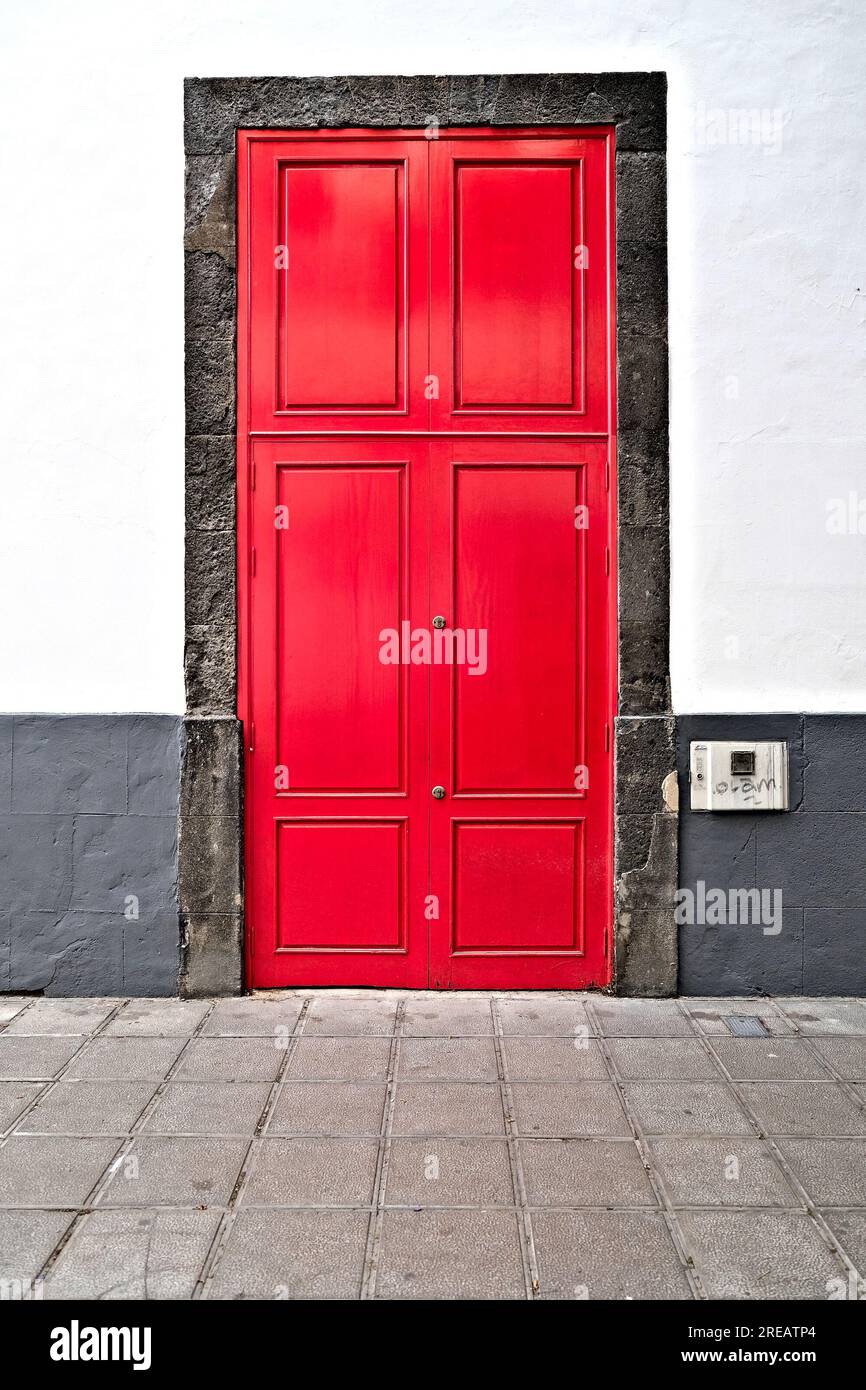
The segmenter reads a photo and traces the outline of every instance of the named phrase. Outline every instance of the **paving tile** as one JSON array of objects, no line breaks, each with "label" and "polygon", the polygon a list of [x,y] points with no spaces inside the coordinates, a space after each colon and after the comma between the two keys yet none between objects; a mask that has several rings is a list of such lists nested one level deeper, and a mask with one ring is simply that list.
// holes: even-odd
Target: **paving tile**
[{"label": "paving tile", "polygon": [[34,1037],[14,1036],[4,1033],[0,1038],[0,1080],[48,1080],[53,1078],[66,1064],[81,1045],[82,1040],[78,1037]]},{"label": "paving tile", "polygon": [[153,1082],[108,1081],[102,1082],[65,1080],[55,1083],[18,1125],[16,1132],[42,1134],[125,1135],[153,1095],[155,1087]]},{"label": "paving tile", "polygon": [[296,998],[288,999],[263,999],[255,997],[245,997],[217,1001],[202,1030],[202,1036],[255,1037],[283,1039],[294,1031],[302,1008],[302,1001]]},{"label": "paving tile", "polygon": [[778,1037],[793,1034],[793,1025],[780,1014],[770,999],[710,998],[686,997],[681,1000],[701,1033],[731,1038],[727,1020],[732,1016],[757,1017],[762,1021],[769,1034]]},{"label": "paving tile", "polygon": [[779,1147],[794,1173],[803,1185],[813,1202],[818,1205],[863,1206],[866,1192],[866,1139],[783,1138],[779,1142]]},{"label": "paving tile", "polygon": [[286,1050],[273,1038],[193,1038],[187,1046],[176,1075],[177,1079],[207,1081],[242,1082],[273,1082],[285,1060]]},{"label": "paving tile", "polygon": [[438,1084],[402,1082],[397,1085],[392,1125],[392,1133],[406,1135],[434,1134],[443,1135],[502,1135],[505,1131],[501,1094],[497,1084],[444,1082]]},{"label": "paving tile", "polygon": [[346,1300],[358,1297],[363,1272],[370,1215],[366,1212],[342,1210],[250,1210],[239,1210],[206,1297],[211,1299]]},{"label": "paving tile", "polygon": [[503,1035],[544,1036],[570,1036],[590,1028],[584,999],[550,999],[536,995],[533,999],[503,1000],[498,1002],[498,1011]]},{"label": "paving tile", "polygon": [[103,1036],[186,1037],[193,1033],[207,1013],[210,1006],[207,1001],[156,998],[152,999],[131,999],[115,1018],[110,1021],[104,1031]]},{"label": "paving tile", "polygon": [[833,1234],[863,1277],[863,1272],[866,1268],[866,1209],[857,1210],[833,1208],[827,1208],[822,1214]]},{"label": "paving tile", "polygon": [[499,1079],[493,1039],[478,1038],[460,1039],[434,1038],[407,1038],[402,1041],[399,1052],[398,1077],[405,1079],[492,1081]]},{"label": "paving tile", "polygon": [[86,1044],[66,1073],[67,1078],[102,1080],[162,1080],[184,1046],[184,1039],[162,1038],[112,1038],[98,1037]]},{"label": "paving tile", "polygon": [[419,1207],[440,1206],[514,1206],[515,1200],[507,1145],[504,1140],[437,1138],[395,1139],[391,1144],[385,1199],[386,1205]]},{"label": "paving tile", "polygon": [[543,1299],[607,1299],[678,1300],[692,1297],[689,1284],[662,1216],[649,1212],[556,1212],[534,1212],[532,1220],[539,1273],[539,1293]]},{"label": "paving tile", "polygon": [[264,1139],[259,1147],[248,1185],[242,1197],[244,1205],[347,1206],[370,1204],[372,1197],[378,1149],[375,1140],[353,1140],[275,1137]]},{"label": "paving tile", "polygon": [[118,1006],[119,1001],[115,999],[37,999],[27,1010],[15,1017],[6,1030],[6,1035],[87,1035],[99,1027]]},{"label": "paving tile", "polygon": [[529,1205],[586,1206],[657,1206],[657,1201],[639,1153],[633,1141],[612,1141],[595,1139],[520,1140],[519,1145]]},{"label": "paving tile", "polygon": [[722,1084],[694,1082],[659,1082],[655,1083],[626,1083],[624,1087],[627,1104],[646,1134],[754,1134],[753,1128],[730,1090]]},{"label": "paving tile", "polygon": [[10,1128],[16,1119],[27,1106],[40,1092],[43,1088],[42,1084],[34,1082],[0,1082],[0,1133]]},{"label": "paving tile", "polygon": [[271,1091],[270,1083],[224,1082],[219,1081],[200,1083],[185,1081],[168,1084],[142,1128],[143,1133],[171,1135],[175,1134],[252,1136]]},{"label": "paving tile", "polygon": [[866,1038],[856,1037],[844,1038],[815,1038],[814,1047],[832,1068],[842,1077],[853,1080],[866,1080]]},{"label": "paving tile", "polygon": [[587,1135],[631,1137],[631,1131],[615,1088],[609,1081],[553,1084],[516,1083],[511,1087],[518,1130],[522,1135],[563,1136]]},{"label": "paving tile", "polygon": [[118,1150],[119,1140],[107,1138],[33,1137],[12,1135],[0,1150],[0,1204],[7,1206],[64,1207],[78,1206],[83,1203]]},{"label": "paving tile", "polygon": [[609,999],[600,998],[593,1000],[590,1007],[601,1032],[607,1037],[692,1037],[696,1030],[674,1000]]},{"label": "paving tile", "polygon": [[490,1035],[493,1031],[493,1020],[489,1001],[450,1000],[446,997],[441,1000],[429,1001],[409,1000],[406,1005],[403,1027],[404,1036],[463,1037],[477,1035]]},{"label": "paving tile", "polygon": [[385,1300],[509,1300],[526,1298],[517,1219],[513,1213],[490,1211],[425,1211],[413,1212],[388,1211],[384,1214],[376,1297]]},{"label": "paving tile", "polygon": [[4,1210],[0,1222],[0,1280],[20,1280],[22,1285],[35,1279],[72,1220],[73,1213],[42,1210],[30,1210],[24,1211]]},{"label": "paving tile", "polygon": [[100,1207],[131,1206],[192,1206],[225,1205],[229,1200],[249,1145],[246,1139],[225,1139],[145,1136],[137,1138],[128,1154],[124,1155],[100,1200]]},{"label": "paving tile", "polygon": [[841,1087],[832,1082],[787,1081],[773,1082],[743,1083],[740,1088],[746,1102],[754,1111],[767,1133],[811,1136],[843,1136],[866,1135],[866,1112],[849,1099]]},{"label": "paving tile", "polygon": [[688,1206],[743,1206],[788,1207],[801,1205],[800,1199],[787,1182],[767,1145],[761,1140],[746,1137],[722,1138],[654,1138],[649,1141],[651,1155],[673,1204]]},{"label": "paving tile", "polygon": [[320,1037],[316,1038],[300,1038],[294,1046],[286,1074],[288,1078],[301,1078],[321,1080],[384,1080],[387,1075],[391,1044],[387,1038],[371,1038],[357,1039]]},{"label": "paving tile", "polygon": [[269,1124],[268,1133],[279,1135],[325,1135],[342,1136],[359,1135],[378,1136],[381,1128],[386,1091],[385,1085],[371,1083],[298,1081],[283,1083]]},{"label": "paving tile", "polygon": [[18,1015],[24,1009],[34,1001],[28,996],[1,996],[0,1001],[0,1027],[4,1026]]},{"label": "paving tile", "polygon": [[394,1033],[398,999],[378,999],[368,1002],[350,998],[325,998],[317,997],[312,1002],[306,1016],[304,1027],[304,1035],[371,1036],[388,1036]]},{"label": "paving tile", "polygon": [[177,1300],[190,1298],[214,1237],[221,1213],[198,1210],[162,1211],[95,1211],[85,1216],[72,1235],[45,1282],[44,1296],[51,1299],[116,1300]]},{"label": "paving tile", "polygon": [[607,1042],[610,1054],[620,1076],[627,1080],[654,1080],[671,1079],[694,1080],[712,1080],[720,1078],[720,1070],[699,1039],[612,1038]]},{"label": "paving tile", "polygon": [[796,1038],[755,1039],[747,1038],[713,1038],[712,1045],[725,1068],[735,1080],[772,1080],[777,1079],[828,1080],[829,1074],[809,1041]]},{"label": "paving tile", "polygon": [[[215,1001],[0,998],[0,1126],[18,1127],[0,1150],[0,1278],[33,1279],[72,1218],[111,1166],[126,1134],[178,1058],[181,1063],[98,1202],[73,1233],[45,1285],[46,1298],[190,1298],[212,1245],[220,1216],[251,1153],[249,1175],[207,1298],[355,1298],[362,1277],[392,1045],[398,1057],[377,1298],[524,1298],[526,1290],[488,996],[408,997],[401,1039],[391,1038],[400,995],[300,993]],[[709,1298],[827,1298],[846,1274],[801,1207],[801,1199],[700,1040],[705,1038],[852,1260],[866,1265],[866,1004],[860,999],[785,999],[786,1018],[766,999],[712,999],[664,1000],[623,1000],[584,995],[497,998],[502,1052],[545,1298],[683,1298],[691,1291],[592,1028],[602,1027],[628,1103],[642,1128]],[[762,1017],[771,1037],[734,1039],[725,1021],[732,1013]],[[265,1137],[249,1145],[280,1068],[289,1061]],[[308,997],[304,1033],[282,1047]],[[831,1079],[833,1070],[853,1084],[864,1105]]]},{"label": "paving tile", "polygon": [[608,1079],[608,1070],[598,1044],[584,1035],[571,1038],[507,1037],[502,1044],[508,1078],[513,1081],[558,1080],[568,1081]]},{"label": "paving tile", "polygon": [[695,1211],[679,1214],[679,1220],[686,1242],[709,1299],[827,1299],[829,1281],[837,1279],[844,1273],[843,1266],[822,1241],[809,1217],[801,1212],[774,1212]]},{"label": "paving tile", "polygon": [[804,999],[796,997],[780,998],[776,1001],[783,1009],[786,1015],[799,1031],[807,1035],[826,1034],[866,1034],[866,1001],[855,999],[833,998],[812,998]]}]

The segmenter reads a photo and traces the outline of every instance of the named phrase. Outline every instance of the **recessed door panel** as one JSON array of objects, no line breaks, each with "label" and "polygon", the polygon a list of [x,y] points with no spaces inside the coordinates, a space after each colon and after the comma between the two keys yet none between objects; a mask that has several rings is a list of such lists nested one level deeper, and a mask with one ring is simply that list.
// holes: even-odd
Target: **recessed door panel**
[{"label": "recessed door panel", "polygon": [[576,382],[582,381],[582,349],[579,312],[572,303],[573,247],[575,243],[575,188],[579,223],[580,166],[527,164],[461,164],[455,165],[457,222],[455,232],[456,286],[456,361],[455,404],[459,407],[573,407]]},{"label": "recessed door panel", "polygon": [[434,430],[607,433],[610,427],[609,346],[611,285],[610,140],[605,134],[552,138],[542,131],[515,138],[477,138],[472,131],[431,143],[431,372],[435,374],[436,394],[430,406]]},{"label": "recessed door panel", "polygon": [[452,826],[453,918],[452,953],[459,954],[478,952],[576,952],[583,947],[583,822],[550,822],[518,820],[455,821]]},{"label": "recessed door panel", "polygon": [[297,133],[259,131],[240,134],[239,165],[242,180],[238,219],[242,271],[247,268],[246,343],[240,343],[239,390],[241,409],[252,431],[428,429],[430,405],[426,397],[428,289],[427,205],[428,195],[427,152],[422,137],[366,139],[357,132],[339,138]]},{"label": "recessed door panel", "polygon": [[469,650],[483,649],[484,662],[454,666],[454,792],[571,794],[574,790],[575,766],[582,762],[585,592],[584,572],[584,530],[577,525],[584,502],[584,464],[578,460],[568,463],[454,464],[452,505],[454,545],[452,620],[458,629],[477,635]]},{"label": "recessed door panel", "polygon": [[286,770],[286,783],[294,792],[396,792],[405,789],[404,758],[406,667],[381,662],[379,634],[383,628],[399,630],[407,611],[407,465],[372,460],[314,465],[303,461],[276,463],[277,513],[277,760]]},{"label": "recessed door panel", "polygon": [[301,952],[334,951],[400,951],[407,937],[406,854],[406,820],[364,820],[356,817],[342,820],[321,817],[307,820],[277,820],[277,950]]},{"label": "recessed door panel", "polygon": [[395,408],[399,402],[398,365],[402,335],[400,290],[405,252],[400,212],[405,197],[403,164],[328,163],[316,165],[280,164],[280,245],[285,247],[285,262],[280,279],[279,326],[281,409]]}]

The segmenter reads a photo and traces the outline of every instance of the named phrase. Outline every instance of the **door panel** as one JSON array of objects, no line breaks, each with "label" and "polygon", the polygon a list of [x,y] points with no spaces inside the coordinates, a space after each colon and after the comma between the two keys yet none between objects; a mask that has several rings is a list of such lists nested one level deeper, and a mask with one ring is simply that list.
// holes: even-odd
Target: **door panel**
[{"label": "door panel", "polygon": [[528,941],[536,951],[575,952],[583,947],[583,821],[492,820],[452,820],[453,928],[453,951],[457,956],[471,951],[525,953]]},{"label": "door panel", "polygon": [[[398,666],[381,663],[377,635],[384,626],[399,630],[407,611],[406,572],[408,509],[407,461],[387,465],[373,458],[368,461],[276,463],[276,498],[285,525],[276,531],[277,762],[290,768],[295,791],[360,793],[405,791],[404,747],[406,683]],[[424,564],[423,551],[413,563]]]},{"label": "door panel", "polygon": [[260,431],[429,428],[429,405],[424,394],[427,350],[427,156],[423,139],[327,138],[257,132],[243,135],[241,166],[249,180],[242,234],[249,237],[250,428]]},{"label": "door panel", "polygon": [[[286,246],[287,265],[281,280],[279,330],[281,409],[320,408],[395,408],[398,404],[398,364],[401,330],[398,295],[403,257],[399,236],[402,167],[398,163],[369,165],[329,163],[316,166],[283,165],[280,169],[280,243]],[[347,322],[353,325],[352,341],[340,350]]]},{"label": "door panel", "polygon": [[431,779],[445,787],[446,798],[431,803],[431,893],[442,894],[439,923],[431,930],[431,984],[435,987],[576,988],[605,978],[610,885],[608,822],[610,807],[609,673],[607,651],[608,555],[606,445],[555,440],[462,439],[431,445],[431,609],[445,616],[450,628],[479,634],[466,650],[486,648],[486,668],[443,664],[431,668]]},{"label": "door panel", "polygon": [[515,794],[526,792],[568,793],[573,786],[575,765],[583,761],[585,571],[584,531],[574,527],[578,506],[585,505],[584,460],[571,462],[490,464],[453,462],[451,512],[454,553],[450,611],[457,629],[488,631],[487,669],[454,676],[454,791]]},{"label": "door panel", "polygon": [[438,395],[431,403],[431,427],[436,430],[557,431],[596,433],[608,431],[608,326],[611,226],[608,195],[609,140],[602,136],[503,139],[459,137],[431,143],[431,370],[438,377]]},{"label": "door panel", "polygon": [[260,441],[254,446],[255,486],[250,496],[254,554],[250,641],[253,654],[253,747],[248,757],[250,920],[257,984],[411,985],[427,983],[427,948],[424,900],[427,888],[428,671],[420,665],[383,663],[381,631],[426,620],[428,446],[424,443],[383,439]]}]

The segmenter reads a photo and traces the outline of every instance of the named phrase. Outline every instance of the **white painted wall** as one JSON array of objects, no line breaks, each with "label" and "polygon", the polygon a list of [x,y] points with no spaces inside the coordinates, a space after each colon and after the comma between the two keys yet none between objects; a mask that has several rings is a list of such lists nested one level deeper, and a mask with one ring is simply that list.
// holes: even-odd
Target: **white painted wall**
[{"label": "white painted wall", "polygon": [[[866,535],[830,533],[828,504],[854,491],[866,510],[863,251],[866,244],[866,10],[832,0],[633,0],[611,7],[589,0],[329,0],[152,0],[136,7],[110,0],[8,0],[0,22],[0,129],[2,136],[0,251],[6,282],[1,329],[3,504],[0,513],[0,708],[8,710],[182,710],[182,76],[278,73],[666,69],[670,80],[669,139],[674,700],[677,710],[865,709]],[[764,144],[717,144],[718,115],[752,108],[769,112]]]}]

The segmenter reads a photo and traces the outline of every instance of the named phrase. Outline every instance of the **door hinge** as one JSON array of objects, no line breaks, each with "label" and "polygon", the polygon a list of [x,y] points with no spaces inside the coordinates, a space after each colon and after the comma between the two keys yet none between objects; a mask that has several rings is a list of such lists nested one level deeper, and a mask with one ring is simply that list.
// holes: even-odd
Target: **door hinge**
[{"label": "door hinge", "polygon": [[605,547],[605,571],[606,575],[610,575],[610,547]]},{"label": "door hinge", "polygon": [[605,752],[609,752],[610,748],[610,725],[606,722],[604,727],[605,729]]},{"label": "door hinge", "polygon": [[249,737],[248,750],[251,754],[254,750],[255,726],[251,720],[249,728]]},{"label": "door hinge", "polygon": [[604,934],[604,953],[606,960],[609,956],[609,927],[605,925]]}]

